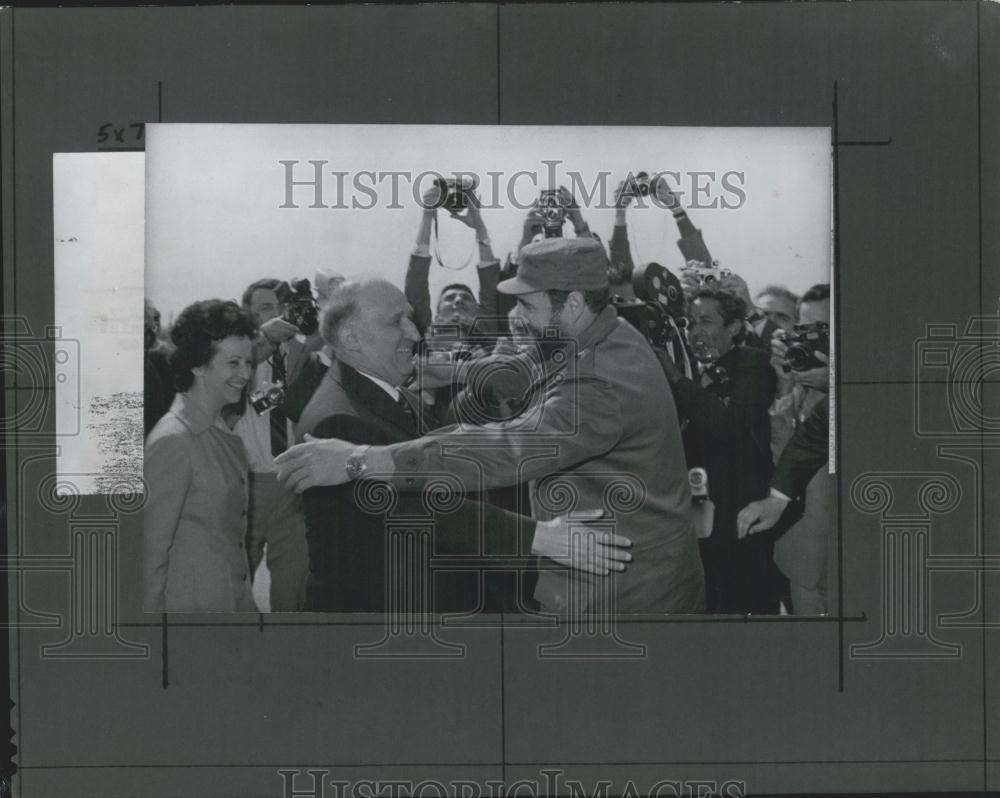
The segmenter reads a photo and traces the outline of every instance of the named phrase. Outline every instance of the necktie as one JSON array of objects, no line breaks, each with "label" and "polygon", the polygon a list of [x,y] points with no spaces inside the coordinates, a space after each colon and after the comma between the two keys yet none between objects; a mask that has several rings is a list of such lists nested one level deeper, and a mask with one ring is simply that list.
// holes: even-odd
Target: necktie
[{"label": "necktie", "polygon": [[417,416],[412,406],[402,391],[399,392],[397,403],[404,412],[415,428],[418,426],[418,421]]},{"label": "necktie", "polygon": [[[276,456],[284,452],[288,447],[287,432],[287,419],[282,407],[277,406],[269,413],[271,446],[272,455]],[[272,382],[281,382],[284,389],[287,393],[287,383],[284,356],[280,349],[280,345],[275,344],[271,354]]]}]

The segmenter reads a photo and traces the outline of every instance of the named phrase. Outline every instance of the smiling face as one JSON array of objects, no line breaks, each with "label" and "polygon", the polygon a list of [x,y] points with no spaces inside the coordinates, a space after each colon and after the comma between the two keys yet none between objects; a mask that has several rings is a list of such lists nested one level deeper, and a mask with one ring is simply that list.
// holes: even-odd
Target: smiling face
[{"label": "smiling face", "polygon": [[356,310],[342,324],[338,334],[339,340],[338,355],[355,368],[383,380],[393,386],[401,385],[412,373],[415,367],[414,353],[421,336],[412,320],[412,310],[402,291],[388,283],[377,281],[364,285],[358,293]]},{"label": "smiling face", "polygon": [[193,388],[199,391],[209,409],[216,413],[220,412],[224,405],[240,401],[243,389],[249,381],[253,365],[251,340],[247,337],[239,336],[230,336],[214,344],[212,356],[207,364],[192,369],[195,379]]},{"label": "smiling face", "polygon": [[738,321],[726,324],[721,312],[719,301],[711,298],[702,297],[696,299],[691,303],[688,333],[691,346],[699,360],[714,360],[728,352],[734,346],[734,337],[739,331],[742,324]]},{"label": "smiling face", "polygon": [[561,317],[565,306],[557,312],[553,310],[551,299],[547,293],[543,291],[517,295],[517,306],[511,311],[511,317],[519,321],[519,327],[523,325],[527,332],[536,338],[542,338],[545,327],[557,327],[561,329]]}]

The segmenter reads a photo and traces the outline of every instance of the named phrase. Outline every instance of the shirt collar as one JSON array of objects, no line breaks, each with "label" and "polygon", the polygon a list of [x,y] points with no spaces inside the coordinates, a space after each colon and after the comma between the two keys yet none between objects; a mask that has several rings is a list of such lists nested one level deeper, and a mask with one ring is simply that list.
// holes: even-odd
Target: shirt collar
[{"label": "shirt collar", "polygon": [[359,369],[354,369],[360,374],[372,382],[388,394],[395,403],[399,400],[400,393],[398,388],[391,385],[385,381]]},{"label": "shirt collar", "polygon": [[581,353],[605,338],[615,327],[619,323],[617,311],[614,306],[609,304],[595,317],[591,323],[580,335],[578,339],[578,352]]},{"label": "shirt collar", "polygon": [[204,409],[194,402],[184,393],[177,393],[169,411],[176,416],[188,427],[192,434],[199,435],[211,427],[215,426],[226,432],[230,432],[220,415],[212,420]]}]

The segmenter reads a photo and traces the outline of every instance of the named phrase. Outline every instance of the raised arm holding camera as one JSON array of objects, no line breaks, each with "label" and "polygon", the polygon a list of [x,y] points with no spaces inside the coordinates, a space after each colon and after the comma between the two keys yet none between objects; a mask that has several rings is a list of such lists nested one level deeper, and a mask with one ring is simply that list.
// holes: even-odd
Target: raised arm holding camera
[{"label": "raised arm holding camera", "polygon": [[[496,287],[499,277],[499,261],[494,255],[488,230],[482,218],[480,200],[472,188],[462,192],[463,198],[461,210],[449,198],[456,187],[438,181],[424,193],[421,203],[423,209],[415,245],[410,257],[405,278],[405,294],[414,309],[414,321],[421,334],[427,334],[432,323],[456,325],[463,335],[468,334],[479,316],[492,320],[497,314],[497,300]],[[440,294],[433,313],[429,289],[429,276],[432,259],[431,240],[438,212],[441,207],[450,208],[449,216],[475,231],[478,250],[478,297],[468,285],[458,282],[446,286]]]}]

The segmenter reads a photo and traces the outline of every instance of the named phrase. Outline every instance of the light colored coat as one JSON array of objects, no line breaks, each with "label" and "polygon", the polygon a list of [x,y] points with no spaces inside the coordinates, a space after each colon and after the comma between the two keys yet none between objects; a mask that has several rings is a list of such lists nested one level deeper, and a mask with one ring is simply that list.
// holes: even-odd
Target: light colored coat
[{"label": "light colored coat", "polygon": [[247,520],[247,460],[242,441],[218,419],[211,419],[182,393],[177,395],[168,413],[160,419],[147,438],[145,448],[145,473],[147,500],[144,512],[144,611],[151,612],[255,612],[244,540]]}]

